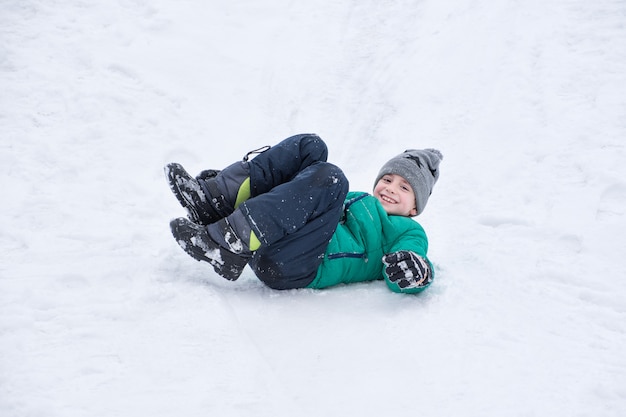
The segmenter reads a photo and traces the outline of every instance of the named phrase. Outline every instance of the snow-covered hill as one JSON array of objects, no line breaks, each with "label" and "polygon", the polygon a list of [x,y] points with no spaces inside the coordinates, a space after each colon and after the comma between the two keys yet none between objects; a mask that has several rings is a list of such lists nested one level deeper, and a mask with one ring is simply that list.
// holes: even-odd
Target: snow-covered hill
[{"label": "snow-covered hill", "polygon": [[[3,0],[0,4],[0,312],[0,415],[4,417],[201,416],[623,416],[626,412],[626,28],[626,3],[617,0],[551,0],[537,1],[434,0],[251,1],[80,1]],[[421,296],[394,295],[378,282],[322,290],[272,291],[260,284],[248,269],[237,283],[223,281],[210,267],[191,260],[172,240],[167,222],[184,214],[164,182],[162,165],[177,160],[192,172],[225,166],[250,150],[300,132],[317,132],[330,146],[330,160],[344,168],[354,190],[370,190],[380,164],[408,147],[437,147],[444,153],[441,178],[420,221],[430,236],[430,257],[437,266],[437,281]]]}]

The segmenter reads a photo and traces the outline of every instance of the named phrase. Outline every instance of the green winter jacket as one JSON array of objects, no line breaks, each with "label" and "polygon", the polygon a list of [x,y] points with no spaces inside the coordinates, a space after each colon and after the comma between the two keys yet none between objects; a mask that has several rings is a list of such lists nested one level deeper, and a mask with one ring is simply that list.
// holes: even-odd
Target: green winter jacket
[{"label": "green winter jacket", "polygon": [[403,290],[397,283],[390,281],[384,271],[383,255],[401,250],[410,250],[427,259],[434,277],[434,270],[431,263],[426,257],[428,246],[428,241],[424,230],[419,223],[408,217],[388,215],[375,197],[363,192],[349,192],[344,203],[344,215],[329,243],[322,262],[317,271],[317,275],[307,288],[323,288],[340,284],[384,279],[391,290],[395,292],[413,293],[420,292],[428,286]]}]

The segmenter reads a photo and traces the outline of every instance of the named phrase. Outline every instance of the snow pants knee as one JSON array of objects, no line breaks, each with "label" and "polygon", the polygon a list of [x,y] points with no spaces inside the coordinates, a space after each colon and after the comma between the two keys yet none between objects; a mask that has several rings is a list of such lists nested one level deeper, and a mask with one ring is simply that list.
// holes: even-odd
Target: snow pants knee
[{"label": "snow pants knee", "polygon": [[328,153],[325,143],[316,135],[304,134],[288,138],[249,161],[250,173],[251,197],[239,207],[247,218],[252,229],[261,243],[261,247],[255,252],[249,264],[258,278],[271,288],[281,289],[304,288],[314,279],[328,244],[342,216],[344,200],[348,191],[348,181],[340,168],[325,161]]}]

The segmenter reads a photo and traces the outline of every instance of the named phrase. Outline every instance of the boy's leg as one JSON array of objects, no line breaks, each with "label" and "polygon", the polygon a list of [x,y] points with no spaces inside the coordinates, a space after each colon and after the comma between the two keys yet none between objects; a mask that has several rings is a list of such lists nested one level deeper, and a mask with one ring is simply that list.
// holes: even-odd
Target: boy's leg
[{"label": "boy's leg", "polygon": [[287,138],[248,162],[247,157],[242,161],[233,164],[221,171],[212,171],[213,175],[192,177],[178,164],[173,163],[164,168],[171,188],[181,204],[187,209],[191,220],[204,225],[210,224],[231,214],[244,200],[266,192],[274,187],[290,180],[299,172],[317,161],[326,161],[328,153],[326,145],[316,134],[301,134]]},{"label": "boy's leg", "polygon": [[257,156],[249,162],[251,198],[267,192],[278,185],[291,181],[298,173],[316,162],[326,162],[328,154],[327,146],[321,138],[314,134],[299,134],[286,139]]},{"label": "boy's leg", "polygon": [[289,181],[305,168],[318,161],[326,161],[328,153],[326,144],[316,134],[300,134],[288,138],[261,153],[249,162],[246,155],[243,161],[237,162],[222,170],[219,174],[200,183],[218,213],[223,217],[230,215],[242,202],[266,192],[279,185]]},{"label": "boy's leg", "polygon": [[271,288],[280,289],[302,288],[307,286],[314,278],[328,244],[343,213],[343,205],[348,189],[348,181],[343,173],[338,167],[326,162],[317,162],[302,171],[290,181],[282,184],[261,195],[244,203],[240,207],[252,230],[261,243],[260,247],[254,254],[249,264],[259,279]]}]

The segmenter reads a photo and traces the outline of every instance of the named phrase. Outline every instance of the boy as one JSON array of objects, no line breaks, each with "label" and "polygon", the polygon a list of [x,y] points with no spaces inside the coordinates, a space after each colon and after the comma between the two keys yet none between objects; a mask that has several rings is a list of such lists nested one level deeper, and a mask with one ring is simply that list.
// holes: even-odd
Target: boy
[{"label": "boy", "polygon": [[[171,231],[180,246],[196,260],[209,262],[217,273],[229,280],[236,280],[248,264],[259,279],[273,289],[322,288],[344,283],[383,279],[393,292],[417,293],[428,287],[433,279],[433,268],[426,256],[428,244],[424,229],[411,218],[423,211],[439,174],[440,152],[434,149],[408,150],[387,162],[378,174],[372,195],[361,192],[348,192],[348,181],[340,169],[326,161],[328,153],[326,145],[316,134],[300,134],[286,139],[274,146],[251,152],[241,161],[231,165],[221,171],[208,170],[193,179],[180,164],[172,163],[164,168],[170,187],[183,207],[187,209],[189,219],[180,218],[170,221]],[[260,153],[254,159],[248,160],[250,153]]]}]

